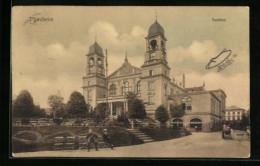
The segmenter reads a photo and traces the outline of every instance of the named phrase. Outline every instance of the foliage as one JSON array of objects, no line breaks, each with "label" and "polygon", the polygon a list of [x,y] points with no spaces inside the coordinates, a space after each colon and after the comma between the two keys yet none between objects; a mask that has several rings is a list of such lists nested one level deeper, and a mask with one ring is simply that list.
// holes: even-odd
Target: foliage
[{"label": "foliage", "polygon": [[95,108],[92,114],[93,114],[92,116],[95,120],[97,122],[105,120],[105,119],[108,114],[106,112],[106,104],[104,103],[100,103],[102,104],[98,104]]},{"label": "foliage", "polygon": [[181,105],[176,105],[172,106],[171,104],[170,109],[171,118],[172,117],[176,118],[180,118],[185,114],[185,110],[184,110],[182,105],[180,104]]},{"label": "foliage", "polygon": [[88,113],[88,108],[86,103],[85,100],[84,96],[80,93],[76,91],[74,91],[71,95],[67,104],[67,112],[69,117],[74,117],[78,118],[84,116],[86,116]]},{"label": "foliage", "polygon": [[34,116],[35,117],[46,117],[46,113],[44,109],[40,108],[40,106],[36,105],[34,108],[34,114],[33,112]]},{"label": "foliage", "polygon": [[142,119],[144,119],[146,117],[146,113],[145,106],[143,100],[137,98],[136,94],[135,94],[132,92],[128,92],[125,97],[126,98],[128,102],[128,106],[129,118]]},{"label": "foliage", "polygon": [[50,95],[48,98],[48,103],[52,109],[53,115],[55,118],[59,118],[64,116],[65,114],[65,104],[63,102],[64,98],[59,95]]},{"label": "foliage", "polygon": [[117,116],[117,122],[118,122],[124,125],[122,126],[124,127],[130,127],[130,123],[128,118],[126,114],[122,111],[120,115]]},{"label": "foliage", "polygon": [[[241,122],[241,126],[243,129],[247,129],[246,128],[250,123],[249,124],[249,119],[250,117],[245,114],[244,115],[243,113]],[[248,113],[248,115],[249,115],[249,114]]]},{"label": "foliage", "polygon": [[155,117],[161,124],[161,126],[165,126],[165,124],[169,119],[169,115],[167,109],[162,105],[158,107],[155,111]]},{"label": "foliage", "polygon": [[15,100],[13,106],[13,117],[17,118],[24,117],[28,118],[33,117],[34,107],[33,99],[30,93],[26,90],[22,90]]},{"label": "foliage", "polygon": [[61,125],[61,124],[63,120],[58,118],[54,118],[53,120],[53,124],[54,123],[57,125]]}]

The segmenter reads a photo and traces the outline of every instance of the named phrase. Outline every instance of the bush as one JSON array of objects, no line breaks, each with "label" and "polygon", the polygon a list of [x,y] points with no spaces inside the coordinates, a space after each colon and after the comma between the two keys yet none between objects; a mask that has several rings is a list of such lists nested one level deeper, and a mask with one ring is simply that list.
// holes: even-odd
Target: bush
[{"label": "bush", "polygon": [[27,118],[23,118],[22,120],[21,118],[21,123],[24,125],[29,125],[30,124],[30,120]]},{"label": "bush", "polygon": [[53,123],[57,125],[62,125],[60,124],[64,121],[61,119],[55,118],[54,120],[53,118]]}]

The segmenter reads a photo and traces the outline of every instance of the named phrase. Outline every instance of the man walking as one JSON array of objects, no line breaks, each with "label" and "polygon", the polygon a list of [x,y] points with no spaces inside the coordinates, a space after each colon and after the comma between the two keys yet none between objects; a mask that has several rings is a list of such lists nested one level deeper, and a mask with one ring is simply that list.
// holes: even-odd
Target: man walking
[{"label": "man walking", "polygon": [[92,143],[93,144],[97,152],[98,150],[98,140],[97,142],[98,136],[95,134],[94,134],[92,129],[89,129],[89,132],[86,137],[87,143],[87,147],[89,152],[90,151],[90,147]]},{"label": "man walking", "polygon": [[108,130],[106,129],[104,129],[103,140],[113,151],[113,147],[114,147],[108,134]]}]

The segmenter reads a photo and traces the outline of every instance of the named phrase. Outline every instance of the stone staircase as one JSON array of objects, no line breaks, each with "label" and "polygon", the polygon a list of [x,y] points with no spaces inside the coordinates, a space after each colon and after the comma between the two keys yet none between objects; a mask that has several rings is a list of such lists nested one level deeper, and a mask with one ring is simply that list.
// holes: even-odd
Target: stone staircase
[{"label": "stone staircase", "polygon": [[128,131],[132,133],[137,137],[142,140],[143,140],[144,143],[153,142],[154,140],[150,137],[148,136],[143,132],[138,129],[127,129]]}]

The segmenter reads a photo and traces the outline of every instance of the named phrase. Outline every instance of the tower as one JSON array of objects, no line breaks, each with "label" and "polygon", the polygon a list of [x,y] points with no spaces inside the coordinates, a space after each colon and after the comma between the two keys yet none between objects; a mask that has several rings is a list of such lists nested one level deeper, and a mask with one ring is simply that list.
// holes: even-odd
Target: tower
[{"label": "tower", "polygon": [[142,98],[146,99],[149,104],[147,107],[147,113],[152,115],[157,106],[162,104],[166,105],[167,94],[169,94],[169,89],[170,79],[169,77],[170,67],[168,66],[166,48],[166,42],[167,40],[165,36],[163,27],[158,23],[157,18],[154,23],[150,26],[147,37],[145,38],[146,42],[146,49],[143,66],[141,66],[142,70],[142,77],[141,75],[142,82],[145,87],[142,91]]},{"label": "tower", "polygon": [[106,85],[105,70],[104,57],[102,49],[100,45],[95,41],[95,43],[90,46],[88,54],[86,56],[87,58],[86,73],[83,77],[83,94],[87,103],[91,105],[92,109],[96,108],[98,98],[102,98],[106,97]]}]

